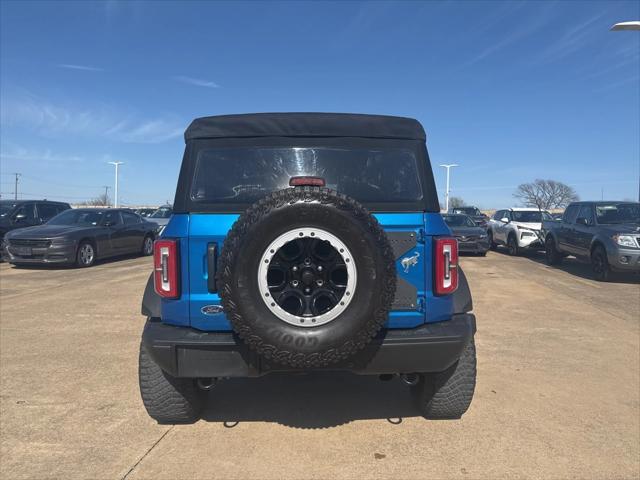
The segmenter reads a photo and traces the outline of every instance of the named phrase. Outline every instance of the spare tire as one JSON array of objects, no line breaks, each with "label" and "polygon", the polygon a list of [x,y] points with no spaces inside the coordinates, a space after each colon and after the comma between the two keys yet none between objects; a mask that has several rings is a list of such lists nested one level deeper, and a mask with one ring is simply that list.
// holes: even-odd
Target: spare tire
[{"label": "spare tire", "polygon": [[224,310],[234,330],[250,348],[274,362],[295,367],[320,367],[340,362],[362,349],[379,331],[386,321],[395,294],[396,276],[394,256],[386,235],[376,220],[361,204],[346,196],[325,188],[304,186],[277,191],[253,205],[238,218],[225,240],[219,260],[217,282]]}]

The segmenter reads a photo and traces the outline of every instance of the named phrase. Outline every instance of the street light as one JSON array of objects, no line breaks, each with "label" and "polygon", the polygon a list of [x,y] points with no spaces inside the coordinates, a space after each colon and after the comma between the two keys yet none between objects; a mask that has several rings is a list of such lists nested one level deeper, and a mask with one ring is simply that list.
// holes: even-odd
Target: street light
[{"label": "street light", "polygon": [[446,179],[445,202],[445,212],[448,212],[449,208],[449,204],[450,182],[450,170],[451,168],[459,166],[460,165],[454,164],[441,164],[440,167],[446,168]]},{"label": "street light", "polygon": [[621,22],[613,25],[611,28],[612,31],[627,30],[640,30],[640,21],[631,21],[627,22]]},{"label": "street light", "polygon": [[115,178],[114,199],[114,207],[117,208],[118,206],[118,166],[124,163],[125,162],[106,162],[115,166]]},{"label": "street light", "polygon": [[[613,25],[611,28],[612,31],[631,30],[640,31],[640,21],[629,21],[625,22],[621,22]],[[638,193],[638,199],[640,202],[640,178],[639,176]]]}]

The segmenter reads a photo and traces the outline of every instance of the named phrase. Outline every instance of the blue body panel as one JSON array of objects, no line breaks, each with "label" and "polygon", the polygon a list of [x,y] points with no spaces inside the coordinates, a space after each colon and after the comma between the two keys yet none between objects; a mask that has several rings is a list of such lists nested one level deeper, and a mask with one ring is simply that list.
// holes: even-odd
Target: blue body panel
[{"label": "blue body panel", "polygon": [[[174,325],[189,325],[194,328],[207,331],[228,331],[232,328],[224,314],[204,315],[200,310],[207,305],[220,305],[219,294],[207,292],[207,244],[215,241],[220,249],[228,232],[239,215],[235,214],[177,214],[172,217],[161,237],[180,239],[181,297],[175,300],[162,299],[162,321]],[[416,287],[418,296],[418,303],[414,309],[391,311],[386,328],[412,328],[427,322],[436,322],[450,319],[453,311],[453,301],[451,296],[437,297],[433,295],[432,236],[449,235],[450,231],[439,214],[416,212],[414,213],[380,213],[374,215],[387,232],[399,232],[414,231],[418,240],[415,248],[408,250],[397,261],[396,268],[399,276]],[[400,262],[402,257],[415,255],[419,253],[418,264],[404,272]]]}]

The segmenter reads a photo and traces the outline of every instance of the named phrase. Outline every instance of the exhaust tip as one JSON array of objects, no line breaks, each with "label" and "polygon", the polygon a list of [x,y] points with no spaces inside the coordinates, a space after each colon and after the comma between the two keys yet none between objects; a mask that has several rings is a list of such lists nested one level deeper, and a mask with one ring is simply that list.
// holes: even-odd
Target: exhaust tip
[{"label": "exhaust tip", "polygon": [[419,381],[420,378],[418,374],[414,373],[409,373],[411,374],[401,374],[401,380],[407,385],[412,386],[416,385]]},{"label": "exhaust tip", "polygon": [[217,382],[217,378],[198,378],[197,381],[197,386],[202,390],[206,391],[210,390],[215,386]]}]

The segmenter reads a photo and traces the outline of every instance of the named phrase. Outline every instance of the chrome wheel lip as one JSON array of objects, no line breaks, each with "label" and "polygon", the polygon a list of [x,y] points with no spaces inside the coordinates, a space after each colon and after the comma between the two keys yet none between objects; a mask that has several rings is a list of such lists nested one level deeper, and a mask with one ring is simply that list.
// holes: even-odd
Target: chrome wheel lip
[{"label": "chrome wheel lip", "polygon": [[89,244],[83,244],[80,250],[80,259],[83,265],[89,265],[93,262],[94,256],[94,251],[93,247]]},{"label": "chrome wheel lip", "polygon": [[[324,325],[334,320],[347,309],[354,296],[357,283],[357,267],[349,249],[338,237],[323,229],[307,227],[293,229],[279,236],[271,242],[260,257],[257,276],[260,294],[267,308],[279,319],[291,325],[308,328]],[[338,303],[330,310],[322,314],[314,316],[297,316],[286,311],[282,308],[272,299],[267,280],[267,273],[272,260],[280,248],[292,241],[304,238],[312,238],[329,242],[343,259],[347,272],[347,285],[344,294]]]}]

